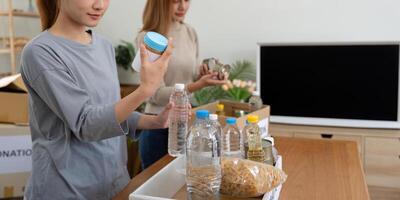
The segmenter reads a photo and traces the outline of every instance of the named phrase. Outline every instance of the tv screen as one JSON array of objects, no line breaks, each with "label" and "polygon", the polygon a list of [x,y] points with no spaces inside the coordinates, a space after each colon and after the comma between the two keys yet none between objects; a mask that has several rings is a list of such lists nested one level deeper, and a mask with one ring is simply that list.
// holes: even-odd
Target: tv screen
[{"label": "tv screen", "polygon": [[399,44],[341,44],[337,45],[295,44],[290,45],[278,44],[260,44],[259,55],[259,80],[261,96],[265,104],[271,105],[271,115],[276,116],[323,118],[362,120],[397,121],[398,110]]}]

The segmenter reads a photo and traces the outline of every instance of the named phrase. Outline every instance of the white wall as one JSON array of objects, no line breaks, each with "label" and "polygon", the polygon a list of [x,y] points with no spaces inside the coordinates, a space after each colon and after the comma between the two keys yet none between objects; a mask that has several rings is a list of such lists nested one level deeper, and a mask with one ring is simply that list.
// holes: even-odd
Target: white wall
[{"label": "white wall", "polygon": [[[200,48],[202,57],[209,57],[214,56],[220,58],[223,62],[230,63],[240,59],[249,59],[256,64],[256,42],[271,42],[284,41],[288,42],[327,41],[377,41],[400,40],[400,0],[394,0],[192,0],[192,5],[185,21],[197,29],[200,40]],[[115,44],[121,39],[132,41],[141,25],[141,16],[146,0],[119,0],[112,1],[108,12],[98,30],[111,39]]]},{"label": "white wall", "polygon": [[[377,41],[400,40],[400,0],[395,0],[192,0],[191,8],[185,21],[197,29],[200,40],[201,57],[219,57],[222,62],[229,63],[242,59],[248,59],[256,64],[256,42],[275,42],[279,41],[294,42],[299,41],[303,42],[312,41]],[[117,44],[121,39],[133,41],[142,23],[141,17],[146,0],[111,0],[110,8],[97,30]],[[40,28],[35,23],[31,24],[27,21],[20,21],[17,25],[20,33],[36,34]],[[0,55],[0,72],[3,61]]]}]

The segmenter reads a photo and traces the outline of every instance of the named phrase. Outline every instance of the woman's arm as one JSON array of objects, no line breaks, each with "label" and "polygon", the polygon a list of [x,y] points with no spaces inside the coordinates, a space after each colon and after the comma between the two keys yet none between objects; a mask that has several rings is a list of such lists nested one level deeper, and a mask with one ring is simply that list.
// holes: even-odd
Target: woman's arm
[{"label": "woman's arm", "polygon": [[192,38],[193,36],[194,43],[196,47],[196,53],[195,51],[196,58],[198,65],[198,69],[195,69],[195,71],[193,75],[193,83],[186,85],[187,90],[190,94],[201,89],[205,87],[219,85],[223,85],[225,82],[225,80],[218,80],[218,73],[211,73],[208,68],[209,67],[205,64],[200,64],[201,62],[199,58],[199,40],[196,31],[191,26],[189,29],[189,33]]},{"label": "woman's arm", "polygon": [[167,128],[168,126],[168,119],[169,111],[172,109],[173,105],[174,104],[171,103],[167,104],[163,111],[157,115],[142,115],[139,119],[137,127],[139,129],[156,129]]},{"label": "woman's arm", "polygon": [[79,87],[74,78],[64,66],[58,55],[53,51],[49,51],[47,46],[37,44],[28,46],[24,51],[22,57],[23,78],[26,84],[32,88],[31,95],[35,95],[47,105],[49,109],[62,120],[62,125],[69,129],[79,140],[86,141],[95,141],[126,134],[128,128],[126,119],[132,116],[133,111],[147,98],[153,94],[159,86],[167,67],[168,61],[172,51],[172,45],[170,41],[167,51],[157,61],[150,63],[146,61],[147,55],[142,47],[143,64],[141,76],[142,83],[139,89],[118,102],[114,104],[98,105],[93,104],[87,91]]},{"label": "woman's arm", "polygon": [[[146,99],[146,101],[156,105],[163,106],[165,106],[167,103],[168,105],[170,95],[171,95],[174,90],[174,86],[166,86],[164,80],[162,80],[159,87],[156,91],[150,98]],[[141,33],[140,31],[135,39],[135,44],[138,48],[143,42],[143,40],[146,33],[147,32],[143,31]]]},{"label": "woman's arm", "polygon": [[141,71],[140,75],[141,83],[138,89],[133,92],[122,99],[115,105],[115,114],[117,119],[120,123],[128,118],[129,115],[142,103],[148,98],[152,96],[156,91],[160,85],[163,80],[164,75],[167,69],[168,63],[173,50],[172,40],[170,39],[166,50],[161,57],[152,63],[148,62],[148,56],[145,49],[143,43],[140,48],[141,62]]}]

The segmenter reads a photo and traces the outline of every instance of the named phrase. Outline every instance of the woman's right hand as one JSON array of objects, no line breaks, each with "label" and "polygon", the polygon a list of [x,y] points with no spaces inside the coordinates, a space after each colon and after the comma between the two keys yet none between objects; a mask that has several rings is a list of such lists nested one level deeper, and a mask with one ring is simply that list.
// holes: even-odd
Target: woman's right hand
[{"label": "woman's right hand", "polygon": [[199,67],[199,74],[198,79],[199,79],[203,76],[211,73],[210,69],[209,71],[209,67],[208,65],[203,63],[203,65],[202,63]]},{"label": "woman's right hand", "polygon": [[115,113],[117,121],[121,123],[128,118],[135,109],[144,101],[148,98],[152,96],[160,86],[161,82],[162,82],[167,69],[169,60],[172,53],[173,47],[171,38],[169,39],[167,48],[161,56],[156,61],[152,62],[148,62],[148,55],[144,45],[142,43],[140,46],[141,66],[141,70],[140,75],[141,83],[139,87],[133,92],[116,103],[115,108]]},{"label": "woman's right hand", "polygon": [[205,75],[203,75],[199,80],[195,81],[200,83],[199,84],[203,87],[201,88],[205,87],[218,85],[222,85],[226,83],[226,80],[219,80],[218,77],[218,72],[211,72]]},{"label": "woman's right hand", "polygon": [[160,86],[168,67],[168,63],[173,50],[172,40],[170,37],[167,48],[161,56],[160,58],[153,62],[148,62],[148,55],[144,45],[141,43],[140,49],[141,63],[141,67],[140,78],[141,82],[140,86],[145,95],[148,97],[152,96]]},{"label": "woman's right hand", "polygon": [[226,83],[226,80],[219,80],[218,77],[218,72],[211,72],[207,74],[202,76],[196,81],[187,85],[187,90],[191,93],[192,93],[205,87],[218,85],[222,85]]}]

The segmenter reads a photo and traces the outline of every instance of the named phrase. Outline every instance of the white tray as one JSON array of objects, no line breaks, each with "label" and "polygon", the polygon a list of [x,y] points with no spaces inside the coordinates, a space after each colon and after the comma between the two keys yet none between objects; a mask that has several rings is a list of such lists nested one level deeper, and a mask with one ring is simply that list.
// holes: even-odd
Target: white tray
[{"label": "white tray", "polygon": [[[132,193],[129,196],[129,200],[173,200],[171,199],[185,184],[185,176],[181,171],[181,173],[176,169],[184,170],[185,158],[183,157],[178,157],[171,162],[154,175]],[[282,185],[280,185],[270,192],[264,195],[263,200],[278,200]],[[278,158],[275,166],[282,169],[282,157],[278,155]]]}]

